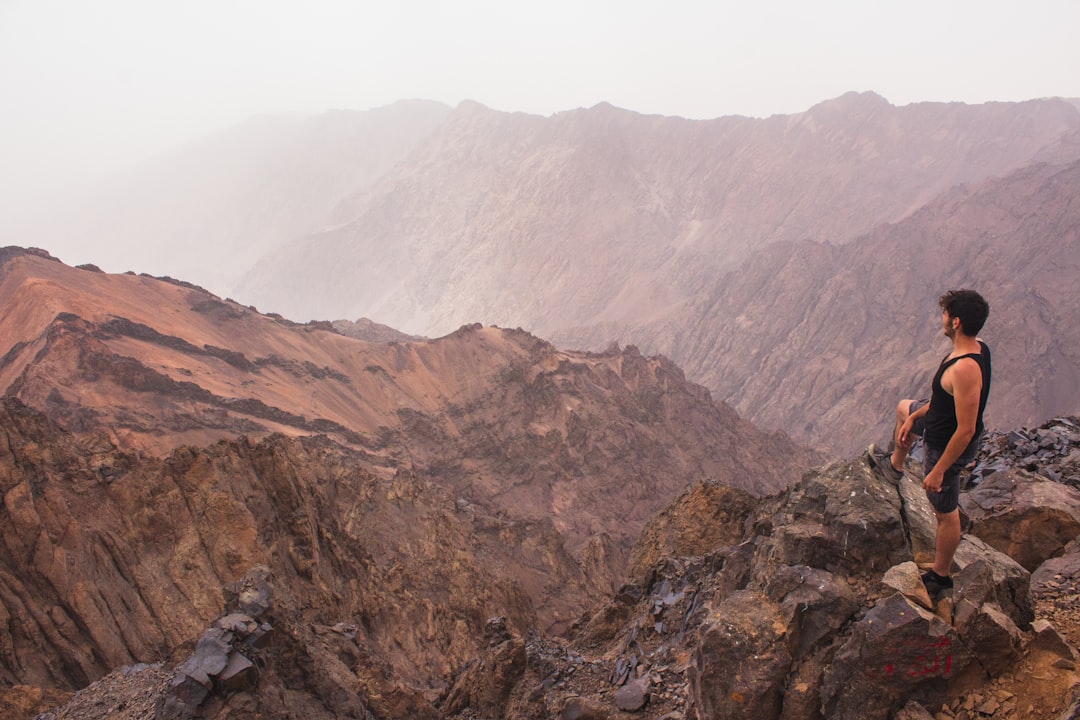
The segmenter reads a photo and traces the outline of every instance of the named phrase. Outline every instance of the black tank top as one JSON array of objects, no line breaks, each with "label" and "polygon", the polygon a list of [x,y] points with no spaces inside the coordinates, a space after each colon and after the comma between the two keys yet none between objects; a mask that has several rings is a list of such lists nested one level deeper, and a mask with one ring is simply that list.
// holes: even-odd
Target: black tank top
[{"label": "black tank top", "polygon": [[975,434],[961,457],[971,457],[976,450],[979,439],[984,429],[983,416],[989,393],[991,378],[991,356],[989,347],[979,339],[981,353],[971,353],[942,361],[932,381],[932,392],[930,404],[925,420],[924,441],[934,448],[943,449],[948,443],[958,426],[955,409],[955,399],[940,385],[944,371],[961,359],[972,358],[979,363],[982,373],[982,385]]}]

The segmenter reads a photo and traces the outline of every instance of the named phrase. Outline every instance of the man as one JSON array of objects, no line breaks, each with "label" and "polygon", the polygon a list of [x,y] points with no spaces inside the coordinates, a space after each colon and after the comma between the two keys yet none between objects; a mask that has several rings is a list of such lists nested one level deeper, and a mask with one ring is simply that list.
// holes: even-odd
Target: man
[{"label": "man", "polygon": [[923,487],[936,515],[935,561],[932,569],[922,575],[922,579],[932,597],[953,586],[951,575],[952,560],[961,537],[958,503],[961,471],[975,458],[983,428],[983,417],[991,382],[991,356],[989,347],[977,337],[989,314],[989,304],[974,290],[952,290],[939,297],[944,333],[953,343],[952,352],[942,361],[933,379],[930,402],[904,399],[898,405],[890,455],[878,452],[873,444],[868,449],[868,460],[885,478],[898,485],[907,459],[917,435],[923,437],[925,449]]}]

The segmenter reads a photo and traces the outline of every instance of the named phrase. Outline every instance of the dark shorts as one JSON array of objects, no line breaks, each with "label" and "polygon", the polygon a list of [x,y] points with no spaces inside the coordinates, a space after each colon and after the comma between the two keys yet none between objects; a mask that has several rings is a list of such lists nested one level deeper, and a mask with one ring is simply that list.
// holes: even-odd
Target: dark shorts
[{"label": "dark shorts", "polygon": [[[913,424],[912,433],[920,438],[923,436],[925,428],[925,417],[917,419]],[[920,400],[914,400],[909,404],[908,413],[909,415],[915,412],[922,407],[929,404],[929,400],[925,399]]]},{"label": "dark shorts", "polygon": [[[945,472],[940,492],[926,491],[927,496],[933,508],[939,513],[949,513],[957,509],[960,489],[960,481],[961,475],[967,465],[974,459],[974,455],[964,455],[957,459]],[[923,464],[924,474],[931,472],[945,449],[932,447],[925,444],[925,452]]]}]

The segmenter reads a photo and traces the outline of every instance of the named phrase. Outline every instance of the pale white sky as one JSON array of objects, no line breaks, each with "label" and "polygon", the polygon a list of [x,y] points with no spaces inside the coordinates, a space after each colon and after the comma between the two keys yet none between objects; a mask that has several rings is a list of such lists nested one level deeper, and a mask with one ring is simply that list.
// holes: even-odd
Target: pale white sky
[{"label": "pale white sky", "polygon": [[614,0],[453,0],[296,0],[0,0],[0,203],[13,203],[46,187],[89,179],[255,114],[345,108],[363,110],[406,98],[434,99],[452,105],[469,98],[499,110],[547,114],[606,101],[638,112],[704,118],[733,114],[757,116],[797,112],[850,90],[875,90],[897,106],[925,100],[977,102],[1057,96],[1080,97],[1080,3],[1076,0],[943,0],[888,3],[863,0],[666,1]]}]

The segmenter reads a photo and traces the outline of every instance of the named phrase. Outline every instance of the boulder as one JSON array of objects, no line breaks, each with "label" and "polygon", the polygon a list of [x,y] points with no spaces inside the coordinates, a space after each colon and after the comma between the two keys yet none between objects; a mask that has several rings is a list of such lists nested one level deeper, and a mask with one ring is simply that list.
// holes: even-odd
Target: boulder
[{"label": "boulder", "polygon": [[886,720],[906,702],[913,700],[930,707],[938,707],[945,698],[949,680],[961,673],[972,662],[972,656],[953,628],[931,613],[896,593],[879,602],[855,625],[824,675],[821,690],[823,715],[833,720]]},{"label": "boulder", "polygon": [[1019,655],[1024,638],[1023,634],[1008,615],[1001,610],[995,603],[989,602],[977,607],[965,601],[961,601],[957,607],[955,625],[963,641],[990,677],[997,677],[1013,666],[1016,659]]},{"label": "boulder", "polygon": [[764,591],[771,600],[779,605],[781,613],[787,624],[787,635],[796,659],[806,655],[820,642],[837,632],[859,608],[859,603],[847,582],[842,578],[826,571],[805,566],[788,566],[780,568],[766,584]]},{"label": "boulder", "polygon": [[863,460],[836,463],[808,472],[799,483],[788,492],[773,522],[781,564],[806,565],[844,574],[857,572],[880,571],[912,558],[901,515],[901,500],[894,487],[871,470]]},{"label": "boulder", "polygon": [[1053,626],[1048,620],[1038,619],[1032,625],[1032,629],[1035,635],[1034,641],[1036,646],[1044,650],[1058,655],[1062,658],[1068,660],[1076,660],[1077,653]]},{"label": "boulder", "polygon": [[893,567],[886,572],[882,579],[883,584],[899,592],[909,599],[927,609],[933,611],[934,605],[922,580],[920,568],[915,563],[909,561]]},{"label": "boulder", "polygon": [[1047,560],[1059,554],[1068,543],[1080,535],[1080,491],[1022,470],[1007,470],[992,474],[981,482],[977,488],[961,496],[961,508],[971,521],[970,532],[985,540],[988,544],[1013,558],[1030,572]]},{"label": "boulder", "polygon": [[781,708],[784,679],[791,665],[792,657],[786,642],[786,625],[779,606],[757,591],[744,590],[735,593],[710,610],[708,617],[701,625],[689,672],[691,693],[702,717],[719,720],[751,717],[762,720],[778,719]]},{"label": "boulder", "polygon": [[987,602],[993,602],[1007,614],[1019,628],[1026,629],[1034,617],[1034,610],[1030,593],[1030,574],[1015,560],[990,546],[977,537],[964,535],[954,557],[954,566],[959,567],[959,572],[954,573],[955,588],[953,592],[958,604],[967,601],[978,607]]},{"label": "boulder", "polygon": [[649,700],[650,679],[647,675],[629,681],[616,692],[615,703],[619,710],[626,712],[634,712],[643,708]]}]

